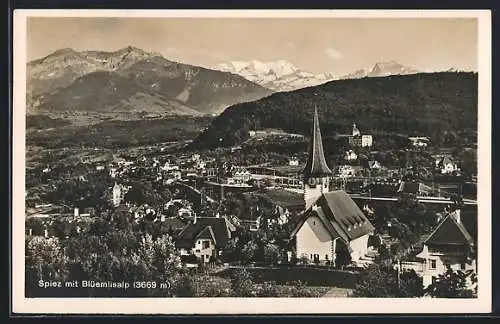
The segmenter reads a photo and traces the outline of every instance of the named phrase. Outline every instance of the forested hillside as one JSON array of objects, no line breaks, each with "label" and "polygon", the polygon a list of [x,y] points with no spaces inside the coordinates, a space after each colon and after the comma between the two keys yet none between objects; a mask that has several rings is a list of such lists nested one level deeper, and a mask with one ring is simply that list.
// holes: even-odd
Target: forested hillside
[{"label": "forested hillside", "polygon": [[289,92],[277,93],[259,100],[235,105],[230,107],[214,120],[210,126],[192,143],[195,148],[210,148],[220,146],[230,146],[242,143],[248,136],[249,130],[276,128],[295,133],[309,135],[314,107],[318,108],[321,126],[324,137],[330,137],[351,132],[352,124],[356,123],[362,133],[417,135],[428,136],[438,145],[454,142],[462,138],[474,138],[477,131],[477,73],[461,72],[440,72],[334,81],[321,85]]}]

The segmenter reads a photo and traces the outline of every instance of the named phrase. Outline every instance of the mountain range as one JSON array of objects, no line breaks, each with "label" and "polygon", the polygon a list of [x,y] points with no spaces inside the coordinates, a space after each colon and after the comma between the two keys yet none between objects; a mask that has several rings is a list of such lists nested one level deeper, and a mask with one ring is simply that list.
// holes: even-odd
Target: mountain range
[{"label": "mountain range", "polygon": [[376,63],[373,67],[369,68],[360,69],[352,73],[343,76],[339,79],[354,79],[368,77],[380,77],[394,75],[405,75],[419,73],[419,71],[414,69],[411,67],[403,65],[395,61],[389,61],[385,62],[380,62]]},{"label": "mountain range", "polygon": [[327,73],[315,74],[296,67],[292,63],[282,60],[271,62],[262,62],[255,60],[246,62],[244,61],[234,61],[220,64],[214,67],[215,69],[240,75],[249,80],[275,91],[289,91],[320,84],[337,78],[333,73]]},{"label": "mountain range", "polygon": [[214,69],[241,75],[247,79],[277,92],[296,90],[302,88],[319,85],[333,80],[342,79],[353,79],[367,77],[377,77],[393,75],[402,75],[418,73],[418,71],[410,67],[398,63],[394,61],[382,62],[376,63],[372,68],[361,69],[349,74],[340,77],[332,73],[323,73],[315,74],[304,70],[295,66],[291,63],[284,60],[280,60],[272,62],[264,62],[254,60],[250,61],[233,61],[216,65]]},{"label": "mountain range", "polygon": [[59,50],[43,58],[32,61],[27,64],[27,112],[54,111],[87,111],[110,112],[154,111],[169,114],[181,114],[194,115],[219,113],[229,106],[239,103],[258,99],[270,95],[272,91],[242,77],[234,74],[176,62],[167,60],[158,53],[149,53],[137,48],[130,46],[113,52],[97,51],[77,51],[68,48]]}]

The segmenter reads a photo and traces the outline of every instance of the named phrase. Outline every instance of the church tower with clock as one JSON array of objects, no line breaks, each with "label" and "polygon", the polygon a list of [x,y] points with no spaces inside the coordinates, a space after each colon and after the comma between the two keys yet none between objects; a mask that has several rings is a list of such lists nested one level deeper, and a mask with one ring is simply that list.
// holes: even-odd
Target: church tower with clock
[{"label": "church tower with clock", "polygon": [[313,122],[313,129],[310,146],[309,147],[309,154],[307,163],[303,170],[304,196],[306,208],[307,209],[324,193],[329,192],[330,188],[330,179],[332,175],[332,171],[328,166],[325,159],[321,134],[317,109],[315,107]]}]

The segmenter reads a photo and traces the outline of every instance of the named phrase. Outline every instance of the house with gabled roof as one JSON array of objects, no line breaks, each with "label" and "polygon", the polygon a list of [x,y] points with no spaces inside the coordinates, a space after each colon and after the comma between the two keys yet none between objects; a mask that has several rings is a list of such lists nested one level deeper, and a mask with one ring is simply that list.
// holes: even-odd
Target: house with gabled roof
[{"label": "house with gabled roof", "polygon": [[322,194],[302,215],[291,234],[291,238],[295,240],[296,254],[298,258],[307,258],[310,262],[323,263],[332,262],[337,265],[342,265],[350,260],[355,262],[368,253],[368,239],[373,233],[375,229],[366,216],[346,192],[339,190]]},{"label": "house with gabled roof", "polygon": [[175,244],[181,255],[182,256],[186,256],[193,255],[200,259],[206,263],[212,261],[220,255],[222,250],[230,239],[233,237],[233,233],[235,230],[234,226],[224,217],[195,217],[192,222],[188,223],[181,231],[178,235]]},{"label": "house with gabled roof", "polygon": [[440,170],[442,174],[447,174],[452,173],[459,170],[457,164],[448,156],[444,156],[437,160],[436,161],[436,167]]},{"label": "house with gabled roof", "polygon": [[422,251],[416,257],[421,260],[423,267],[423,283],[424,287],[429,285],[440,275],[446,272],[448,266],[453,270],[460,271],[469,274],[476,273],[475,242],[462,222],[460,218],[460,210],[456,210],[443,218],[424,242]]}]

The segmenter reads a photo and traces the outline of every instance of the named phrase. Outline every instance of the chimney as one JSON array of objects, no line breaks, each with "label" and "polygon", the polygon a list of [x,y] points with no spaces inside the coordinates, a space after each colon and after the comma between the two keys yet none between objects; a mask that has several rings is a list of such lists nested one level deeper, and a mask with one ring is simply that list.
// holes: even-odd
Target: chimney
[{"label": "chimney", "polygon": [[78,217],[79,215],[79,208],[75,207],[74,210],[74,217]]}]

